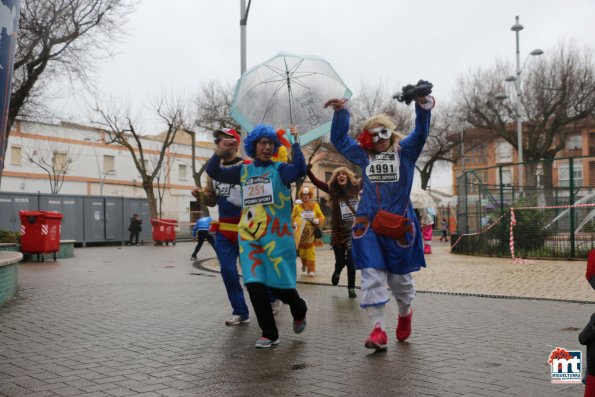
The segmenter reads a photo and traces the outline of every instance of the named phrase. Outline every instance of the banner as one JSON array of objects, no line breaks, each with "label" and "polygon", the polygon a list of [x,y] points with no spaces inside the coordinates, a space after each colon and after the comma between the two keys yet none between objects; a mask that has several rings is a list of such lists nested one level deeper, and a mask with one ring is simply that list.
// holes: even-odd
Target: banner
[{"label": "banner", "polygon": [[10,102],[12,80],[18,25],[20,0],[1,0],[0,7],[0,108],[2,112],[0,122],[0,177],[3,172],[7,146],[7,140],[8,114]]}]

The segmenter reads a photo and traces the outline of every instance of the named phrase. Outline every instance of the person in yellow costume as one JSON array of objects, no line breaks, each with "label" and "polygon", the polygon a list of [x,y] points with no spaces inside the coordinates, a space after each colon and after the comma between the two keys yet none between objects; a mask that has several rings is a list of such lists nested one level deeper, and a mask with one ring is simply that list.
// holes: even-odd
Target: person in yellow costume
[{"label": "person in yellow costume", "polygon": [[317,202],[311,200],[313,195],[308,187],[302,187],[299,194],[300,200],[296,200],[292,215],[292,220],[298,236],[301,231],[301,237],[296,236],[296,241],[299,241],[298,246],[298,255],[302,262],[302,272],[307,272],[308,276],[312,277],[315,275],[316,257],[315,246],[321,244],[320,240],[315,237],[315,230],[323,223],[325,218]]}]

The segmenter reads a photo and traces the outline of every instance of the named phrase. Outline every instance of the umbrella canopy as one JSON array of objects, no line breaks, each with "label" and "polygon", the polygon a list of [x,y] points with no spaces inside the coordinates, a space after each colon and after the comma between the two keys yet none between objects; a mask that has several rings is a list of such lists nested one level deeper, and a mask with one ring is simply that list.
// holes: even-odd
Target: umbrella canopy
[{"label": "umbrella canopy", "polygon": [[436,203],[430,193],[424,190],[420,189],[413,189],[410,195],[410,200],[414,207],[419,209],[424,208],[436,208]]},{"label": "umbrella canopy", "polygon": [[258,124],[271,124],[275,129],[286,128],[291,124],[296,125],[300,133],[300,143],[305,144],[330,132],[330,126],[333,115],[332,109],[323,109],[324,102],[332,98],[351,98],[351,93],[329,63],[320,57],[299,55],[282,52],[267,61],[248,70],[237,82],[232,103],[231,115],[245,130],[250,131]]}]

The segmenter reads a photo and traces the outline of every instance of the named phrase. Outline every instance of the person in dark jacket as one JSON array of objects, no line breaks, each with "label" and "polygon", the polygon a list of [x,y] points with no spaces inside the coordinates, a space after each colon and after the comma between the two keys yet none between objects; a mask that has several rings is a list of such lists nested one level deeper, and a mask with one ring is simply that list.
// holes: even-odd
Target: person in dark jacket
[{"label": "person in dark jacket", "polygon": [[[139,215],[137,214],[133,214],[128,230],[130,234],[128,245],[137,245],[138,244],[139,236],[140,231],[142,231],[142,219],[139,219]],[[135,240],[133,244],[133,239]]]}]

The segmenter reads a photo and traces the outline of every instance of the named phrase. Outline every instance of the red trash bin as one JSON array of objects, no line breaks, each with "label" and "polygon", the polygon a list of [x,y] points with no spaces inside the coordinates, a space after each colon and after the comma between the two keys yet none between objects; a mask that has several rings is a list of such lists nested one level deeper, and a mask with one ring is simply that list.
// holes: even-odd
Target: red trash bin
[{"label": "red trash bin", "polygon": [[160,245],[165,243],[167,246],[170,241],[174,246],[176,243],[175,239],[176,235],[175,232],[175,227],[177,227],[177,220],[171,219],[163,219],[151,218],[152,232],[152,237],[154,241],[154,245]]},{"label": "red trash bin", "polygon": [[[61,213],[53,211],[19,211],[19,215],[21,222],[21,249],[23,254],[37,254],[39,259],[39,254],[53,253],[55,262],[57,258],[57,253],[60,249],[61,227],[61,223],[63,216]],[[45,257],[42,256],[42,262]]]}]

